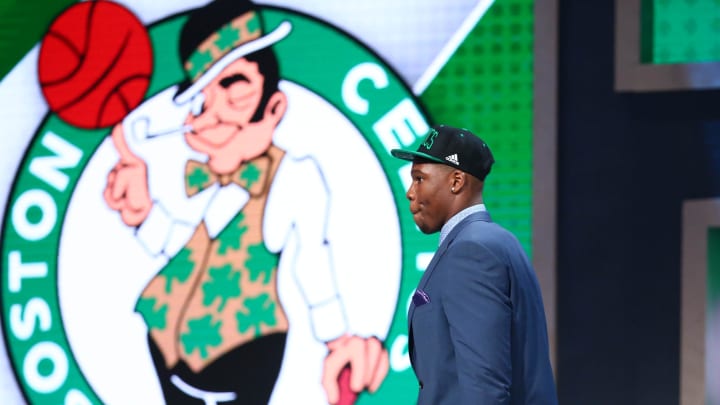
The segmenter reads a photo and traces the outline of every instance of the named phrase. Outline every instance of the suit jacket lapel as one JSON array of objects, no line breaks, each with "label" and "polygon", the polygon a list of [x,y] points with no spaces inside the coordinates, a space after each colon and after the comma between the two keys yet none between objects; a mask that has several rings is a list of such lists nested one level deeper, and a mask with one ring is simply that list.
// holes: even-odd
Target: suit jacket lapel
[{"label": "suit jacket lapel", "polygon": [[[417,289],[423,290],[429,278],[430,274],[435,267],[440,258],[444,253],[447,248],[447,242],[449,238],[446,238],[443,244],[439,247],[425,271],[415,291],[419,290]],[[414,302],[415,301],[411,299],[408,316],[408,330],[412,329],[411,328],[411,321],[416,307]]]},{"label": "suit jacket lapel", "polygon": [[487,222],[491,221],[488,211],[481,211],[470,215],[457,224],[447,236],[436,252],[418,284],[418,289],[424,289],[432,275],[438,262],[446,252],[449,245],[467,224],[473,221],[479,220]]},{"label": "suit jacket lapel", "polygon": [[[470,222],[478,220],[487,222],[491,222],[491,217],[487,211],[481,211],[470,215],[455,226],[438,248],[431,261],[425,271],[418,285],[417,289],[424,290],[439,260],[445,253],[449,245],[463,228]],[[414,364],[412,320],[414,314],[415,308],[414,300],[411,299],[411,301],[407,318],[408,322],[409,340],[409,355],[412,363]]]}]

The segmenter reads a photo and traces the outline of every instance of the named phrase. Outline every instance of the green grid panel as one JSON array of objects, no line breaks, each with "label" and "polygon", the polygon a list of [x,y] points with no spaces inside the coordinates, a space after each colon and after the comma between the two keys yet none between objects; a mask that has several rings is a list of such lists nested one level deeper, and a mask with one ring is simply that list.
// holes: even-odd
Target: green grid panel
[{"label": "green grid panel", "polygon": [[720,60],[720,0],[643,0],[642,15],[642,62],[658,64],[689,63],[716,61]]},{"label": "green grid panel", "polygon": [[486,182],[484,200],[494,220],[507,228],[517,236],[527,252],[531,254],[532,182],[533,67],[533,0],[496,0],[421,97],[434,122],[470,129],[488,143],[495,157],[496,162]]}]

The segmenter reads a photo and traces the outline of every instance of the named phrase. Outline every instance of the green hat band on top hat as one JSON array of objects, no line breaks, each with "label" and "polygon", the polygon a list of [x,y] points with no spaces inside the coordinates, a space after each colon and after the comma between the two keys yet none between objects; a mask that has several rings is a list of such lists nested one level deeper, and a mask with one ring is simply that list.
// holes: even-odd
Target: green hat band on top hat
[{"label": "green hat band on top hat", "polygon": [[249,11],[235,18],[223,26],[209,37],[195,50],[184,64],[185,69],[192,81],[196,80],[203,74],[216,62],[221,59],[231,51],[236,48],[244,44],[261,37],[263,33],[259,14],[254,11]]},{"label": "green hat band on top hat", "polygon": [[207,86],[228,66],[237,60],[271,46],[289,35],[292,28],[290,21],[284,21],[272,30],[265,29],[260,11],[254,3],[248,0],[215,0],[191,11],[181,31],[179,48],[182,65],[186,78],[180,85],[174,99],[177,104],[184,104],[191,100]]}]

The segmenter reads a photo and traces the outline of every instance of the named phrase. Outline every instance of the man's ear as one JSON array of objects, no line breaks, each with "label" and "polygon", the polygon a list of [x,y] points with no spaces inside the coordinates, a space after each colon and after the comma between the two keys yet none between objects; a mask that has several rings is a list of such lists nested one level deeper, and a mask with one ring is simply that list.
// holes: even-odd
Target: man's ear
[{"label": "man's ear", "polygon": [[459,170],[453,170],[451,176],[452,188],[456,193],[460,191],[466,184],[467,180],[466,173]]},{"label": "man's ear", "polygon": [[270,98],[266,106],[265,111],[264,117],[270,121],[276,126],[285,114],[287,106],[287,98],[284,93],[280,91],[276,91]]}]

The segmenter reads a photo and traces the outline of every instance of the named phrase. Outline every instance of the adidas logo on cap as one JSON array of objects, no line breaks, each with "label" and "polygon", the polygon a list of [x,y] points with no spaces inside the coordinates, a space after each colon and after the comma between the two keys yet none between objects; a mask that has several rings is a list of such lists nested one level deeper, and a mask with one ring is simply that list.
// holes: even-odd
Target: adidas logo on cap
[{"label": "adidas logo on cap", "polygon": [[446,156],[445,159],[446,160],[450,162],[456,164],[454,165],[459,165],[458,156],[457,154],[451,154],[453,155]]}]

